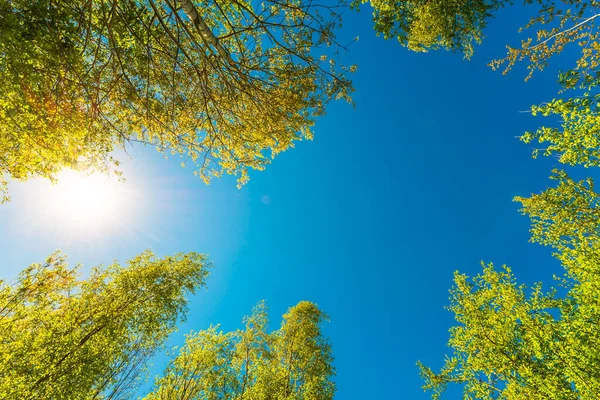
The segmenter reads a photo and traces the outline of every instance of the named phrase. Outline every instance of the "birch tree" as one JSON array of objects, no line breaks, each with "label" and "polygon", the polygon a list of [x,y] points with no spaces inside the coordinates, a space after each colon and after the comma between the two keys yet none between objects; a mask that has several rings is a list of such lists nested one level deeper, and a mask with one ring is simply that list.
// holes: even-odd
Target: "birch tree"
[{"label": "birch tree", "polygon": [[185,344],[168,366],[163,376],[157,379],[154,391],[147,396],[145,400],[242,399],[321,400],[333,399],[336,384],[331,380],[335,373],[332,363],[333,359],[329,342],[322,334],[321,326],[327,317],[315,304],[304,301],[291,308],[284,316],[280,329],[269,333],[267,328],[268,318],[265,303],[259,303],[251,315],[245,319],[245,329],[225,334],[216,327],[188,335]]},{"label": "birch tree", "polygon": [[425,389],[431,391],[433,398],[439,398],[450,384],[461,385],[465,398],[490,399],[597,399],[600,395],[600,356],[597,349],[600,345],[600,302],[600,228],[599,195],[595,192],[592,178],[576,182],[564,172],[556,170],[551,178],[559,184],[539,194],[515,198],[523,205],[522,212],[531,218],[531,241],[551,247],[565,270],[564,275],[555,278],[558,288],[544,290],[540,283],[529,288],[518,284],[510,268],[497,269],[492,265],[483,265],[483,273],[473,278],[456,272],[448,309],[454,314],[457,324],[450,329],[449,347],[453,351],[446,359],[440,371],[436,372],[420,363]]},{"label": "birch tree", "polygon": [[25,269],[13,285],[0,280],[0,399],[123,399],[133,394],[143,376],[147,361],[162,345],[185,315],[187,301],[185,296],[203,287],[209,265],[205,257],[194,253],[172,257],[158,258],[148,251],[129,261],[126,266],[114,264],[106,268],[100,267],[94,268],[86,280],[81,279],[79,267],[69,268],[64,255],[56,252],[41,264],[34,264]]},{"label": "birch tree", "polygon": [[17,0],[0,3],[0,121],[0,172],[7,178],[26,180],[37,176],[52,178],[64,167],[118,170],[118,162],[109,156],[114,149],[126,149],[128,143],[148,143],[164,153],[180,154],[184,163],[195,163],[197,174],[206,181],[215,176],[230,174],[237,176],[239,185],[248,181],[248,169],[262,170],[275,155],[293,146],[295,141],[311,138],[315,118],[324,113],[326,102],[336,98],[348,99],[352,89],[347,73],[351,70],[335,62],[335,53],[344,46],[336,41],[335,30],[340,24],[340,3],[325,5],[311,1],[269,0],[264,2],[175,0],[92,0],[82,1]]}]

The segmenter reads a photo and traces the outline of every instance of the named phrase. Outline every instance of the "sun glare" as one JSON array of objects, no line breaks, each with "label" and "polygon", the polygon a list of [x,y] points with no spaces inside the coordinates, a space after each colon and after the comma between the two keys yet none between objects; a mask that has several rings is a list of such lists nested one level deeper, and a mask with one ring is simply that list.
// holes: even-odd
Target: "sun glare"
[{"label": "sun glare", "polygon": [[93,174],[87,174],[71,170],[67,170],[60,173],[57,178],[58,182],[51,188],[50,212],[63,223],[84,228],[96,228],[117,217],[119,213],[119,206],[120,200],[118,187],[120,183],[116,178],[97,173]]}]

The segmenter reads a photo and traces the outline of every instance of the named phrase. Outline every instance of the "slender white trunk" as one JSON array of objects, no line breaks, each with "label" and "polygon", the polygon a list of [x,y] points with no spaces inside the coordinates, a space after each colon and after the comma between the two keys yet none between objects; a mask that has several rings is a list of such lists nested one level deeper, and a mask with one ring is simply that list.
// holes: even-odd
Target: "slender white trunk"
[{"label": "slender white trunk", "polygon": [[213,33],[204,20],[198,13],[191,0],[178,0],[185,13],[205,40],[216,49],[220,56],[227,60],[229,64],[233,66],[235,64],[229,53],[219,42],[218,38]]}]

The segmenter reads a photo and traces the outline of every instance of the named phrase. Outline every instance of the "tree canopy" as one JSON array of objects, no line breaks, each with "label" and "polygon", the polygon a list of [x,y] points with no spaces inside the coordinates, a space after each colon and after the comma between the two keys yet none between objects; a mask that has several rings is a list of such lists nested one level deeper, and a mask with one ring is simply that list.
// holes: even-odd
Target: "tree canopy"
[{"label": "tree canopy", "polygon": [[451,292],[449,311],[453,312],[458,325],[451,328],[449,346],[454,351],[438,374],[419,363],[425,382],[425,389],[432,390],[434,398],[438,398],[449,383],[462,384],[466,397],[484,399],[519,399],[523,398],[546,399],[596,399],[600,394],[600,357],[597,350],[600,345],[600,306],[598,299],[600,292],[600,241],[597,202],[598,194],[594,192],[591,179],[576,183],[563,172],[555,172],[559,185],[529,198],[517,198],[523,205],[522,211],[532,219],[532,240],[553,247],[566,272],[562,277],[556,278],[560,288],[543,291],[541,283],[529,288],[517,283],[510,269],[506,266],[500,272],[491,265],[484,265],[484,272],[471,280],[463,274],[455,273],[455,285]]},{"label": "tree canopy", "polygon": [[374,30],[386,39],[395,38],[403,45],[414,51],[422,52],[441,49],[462,52],[466,58],[470,58],[474,51],[474,45],[483,42],[483,30],[494,11],[506,4],[507,0],[369,0],[356,0],[352,3],[357,7],[362,3],[369,2],[373,9]]},{"label": "tree canopy", "polygon": [[[501,0],[356,0],[352,3],[355,8],[368,1],[373,8],[373,18],[375,31],[387,39],[394,38],[411,50],[423,52],[441,49],[462,53],[467,59],[474,55],[474,45],[482,43],[485,36],[483,32],[489,20],[494,17],[500,8],[515,5],[513,1]],[[565,0],[523,0],[522,4],[532,9],[532,16],[520,30],[529,35],[519,46],[507,45],[508,53],[506,58],[494,61],[490,64],[495,68],[504,67],[510,69],[516,62],[526,60],[530,62],[528,68],[532,71],[546,67],[548,59],[562,52],[569,44],[576,43],[582,47],[581,57],[576,66],[582,71],[598,67],[596,19],[599,14],[600,1],[592,0],[579,1]],[[570,76],[571,83],[574,76]]]},{"label": "tree canopy", "polygon": [[158,258],[148,251],[130,260],[125,267],[115,263],[106,268],[95,267],[85,281],[80,279],[80,267],[69,268],[64,255],[55,252],[42,264],[34,264],[22,271],[14,285],[0,280],[0,397],[8,399],[111,399],[122,398],[135,389],[146,362],[165,341],[185,315],[187,301],[185,295],[193,292],[204,286],[209,264],[204,256],[193,253],[171,257]]},{"label": "tree canopy", "polygon": [[[449,384],[461,384],[465,398],[490,399],[597,399],[600,393],[600,358],[597,350],[600,345],[600,335],[597,328],[600,321],[600,311],[597,300],[600,279],[597,271],[581,275],[569,272],[562,280],[562,289],[567,291],[566,297],[559,296],[555,290],[543,291],[539,284],[531,288],[516,284],[514,276],[508,266],[498,272],[492,265],[486,265],[482,274],[472,279],[457,273],[449,307],[454,314],[458,325],[451,328],[449,346],[454,353],[447,358],[441,371],[437,373],[420,364],[425,383],[424,388],[433,392],[433,398],[439,398]],[[579,267],[589,266],[598,260],[598,249],[586,256],[580,254]]]},{"label": "tree canopy", "polygon": [[223,334],[217,327],[188,335],[185,344],[167,368],[163,376],[156,380],[156,388],[145,399],[150,400],[237,399],[326,400],[334,398],[335,386],[331,379],[335,373],[332,363],[331,347],[321,333],[321,324],[327,317],[312,303],[303,300],[284,314],[281,329],[267,333],[268,314],[264,303],[258,303],[250,317],[245,318],[246,329]]},{"label": "tree canopy", "polygon": [[[196,173],[206,181],[225,173],[237,176],[240,185],[248,180],[248,169],[263,169],[273,156],[293,146],[294,141],[312,137],[311,128],[331,98],[349,98],[352,88],[348,75],[355,67],[344,67],[331,58],[343,46],[336,40],[335,29],[340,26],[343,1],[318,4],[310,1],[274,0],[263,2],[220,2],[183,0],[71,1],[8,1],[0,5],[0,88],[4,95],[0,103],[0,185],[7,199],[7,178],[24,180],[39,176],[52,179],[64,167],[118,171],[118,160],[111,158],[112,151],[136,142],[147,143],[166,153],[175,153],[196,165]],[[594,88],[597,81],[598,53],[596,20],[600,13],[600,3],[595,0],[577,1],[523,0],[533,15],[522,28],[529,36],[518,46],[509,45],[506,58],[491,61],[491,66],[509,71],[517,61],[526,61],[531,72],[545,68],[550,58],[575,43],[582,51],[573,68],[562,73],[559,79],[565,88]],[[472,57],[475,45],[483,40],[485,26],[500,8],[513,4],[505,0],[372,0],[375,30],[387,38],[393,37],[412,50],[448,49]],[[563,128],[543,127],[522,137],[525,142],[549,143],[541,152],[559,155],[561,162],[574,163],[574,157],[585,157],[591,166],[595,161],[593,128],[597,94],[587,92],[583,98],[560,99],[532,108],[532,113],[561,116],[565,121]],[[364,1],[354,0],[351,4],[358,8]]]},{"label": "tree canopy", "polygon": [[[564,170],[555,169],[551,178],[558,184],[538,194],[514,199],[522,205],[522,212],[531,218],[531,241],[550,246],[565,270],[564,276],[556,277],[557,287],[544,290],[540,283],[529,287],[518,284],[510,268],[505,266],[500,271],[491,264],[483,264],[483,273],[472,278],[456,272],[448,309],[454,314],[457,325],[451,328],[449,346],[452,352],[438,373],[419,363],[424,382],[424,389],[431,391],[433,398],[439,398],[449,384],[459,384],[465,398],[492,399],[597,399],[600,395],[600,358],[597,350],[600,345],[600,309],[598,301],[600,290],[600,242],[598,196],[591,178],[580,181],[573,180]],[[521,30],[536,29],[535,37],[523,40],[520,47],[508,47],[507,58],[491,62],[492,68],[504,68],[505,73],[520,61],[525,61],[530,72],[527,79],[537,70],[544,70],[551,58],[561,53],[569,46],[579,46],[580,54],[572,68],[559,74],[562,96],[572,89],[572,97],[558,98],[531,108],[534,115],[559,116],[557,125],[555,119],[533,132],[526,132],[521,138],[526,144],[537,142],[547,147],[534,150],[533,154],[555,155],[560,163],[571,165],[597,166],[599,145],[597,129],[598,33],[595,20],[600,14],[600,3],[593,1],[575,2],[567,0],[556,2],[542,0],[525,2],[537,4],[536,13]],[[464,49],[439,46],[455,50]]]},{"label": "tree canopy", "polygon": [[538,194],[514,199],[522,204],[522,212],[531,219],[531,241],[552,247],[565,270],[564,276],[555,277],[559,287],[544,291],[540,283],[528,288],[524,285],[518,285],[509,267],[499,271],[490,264],[484,266],[482,274],[470,280],[466,275],[455,273],[454,286],[451,293],[449,310],[454,313],[457,325],[451,328],[449,346],[453,352],[438,373],[419,363],[425,383],[424,388],[432,391],[433,398],[439,398],[449,384],[461,384],[466,398],[491,399],[597,399],[600,394],[600,357],[597,350],[600,345],[600,304],[598,300],[600,293],[600,230],[599,194],[594,191],[594,181],[590,178],[576,182],[563,171],[555,170],[551,178],[559,184]]},{"label": "tree canopy", "polygon": [[178,154],[197,165],[197,173],[205,180],[225,173],[238,176],[240,185],[248,179],[248,169],[263,169],[272,157],[292,146],[295,140],[310,138],[315,118],[323,113],[325,104],[332,98],[349,98],[352,88],[347,75],[350,69],[340,65],[330,58],[340,46],[335,37],[335,28],[340,25],[339,4],[324,5],[292,0],[271,0],[264,2],[194,2],[190,0],[62,1],[37,0],[3,2],[0,6],[0,87],[4,97],[0,101],[0,172],[10,178],[23,180],[38,176],[52,178],[64,167],[111,169],[118,165],[109,154],[131,142],[149,143],[164,152]]},{"label": "tree canopy", "polygon": [[[293,146],[295,141],[312,137],[311,129],[317,116],[324,114],[326,102],[334,98],[348,98],[353,89],[347,74],[355,69],[336,63],[335,53],[344,46],[337,41],[334,31],[340,26],[343,1],[318,4],[310,1],[274,0],[263,2],[201,2],[189,0],[65,1],[8,1],[0,5],[0,88],[4,95],[0,103],[0,185],[7,200],[7,179],[24,180],[39,176],[53,179],[63,167],[118,171],[118,161],[110,157],[113,151],[138,142],[155,146],[160,152],[177,154],[197,167],[195,171],[205,181],[223,174],[236,175],[240,185],[247,181],[249,169],[263,169],[275,155]],[[472,57],[475,45],[483,40],[485,26],[500,8],[513,3],[503,0],[372,0],[375,30],[387,38],[395,37],[411,50],[448,49]],[[523,0],[534,12],[522,30],[534,32],[518,46],[508,46],[507,57],[490,62],[493,68],[511,69],[517,61],[527,61],[531,72],[545,68],[550,58],[576,42],[582,51],[574,67],[559,77],[565,88],[596,86],[598,59],[596,19],[600,5],[596,0],[580,1]],[[549,143],[543,154],[559,153],[563,162],[573,163],[572,147],[590,148],[589,111],[597,103],[596,95],[588,92],[585,99],[556,100],[532,109],[535,114],[558,115],[569,120],[562,129],[546,127],[524,134],[523,141]],[[563,140],[572,133],[579,133],[577,141]],[[358,8],[363,1],[356,0],[350,3]],[[593,164],[595,155],[586,155]]]},{"label": "tree canopy", "polygon": [[[150,252],[144,252],[123,266],[115,263],[107,267],[94,267],[87,279],[81,279],[80,265],[69,269],[64,254],[54,253],[42,264],[34,264],[22,271],[14,284],[0,282],[0,398],[20,399],[115,399],[132,398],[147,376],[148,361],[163,345],[178,323],[186,318],[187,296],[204,286],[210,264],[204,256],[194,253],[158,258]],[[315,304],[303,301],[288,310],[279,329],[268,333],[268,318],[266,306],[261,302],[245,320],[245,329],[227,333],[220,332],[217,325],[188,335],[185,344],[174,356],[164,374],[156,379],[156,386],[146,399],[231,399],[256,398],[323,400],[332,399],[335,391],[333,360],[330,343],[323,335],[321,328],[327,317]]]},{"label": "tree canopy", "polygon": [[[559,127],[551,123],[521,135],[521,140],[528,144],[539,143],[544,147],[533,149],[533,155],[555,155],[562,164],[596,166],[600,164],[598,160],[598,106],[600,99],[596,89],[599,83],[600,49],[597,19],[600,15],[600,2],[594,0],[578,1],[524,0],[523,4],[532,9],[532,15],[519,31],[528,36],[517,46],[508,43],[506,57],[489,62],[492,69],[502,69],[506,75],[518,62],[525,62],[529,73],[526,79],[547,67],[551,59],[571,47],[579,48],[579,54],[570,69],[561,72],[558,78],[563,93],[570,89],[578,89],[571,97],[559,98],[531,107],[532,114],[549,117],[556,116],[563,122]],[[387,38],[396,38],[405,46],[414,51],[425,51],[443,49],[462,53],[467,59],[474,54],[474,45],[482,42],[487,21],[494,16],[496,11],[514,3],[503,0],[408,0],[402,1],[372,0],[371,4],[374,10],[375,30]],[[357,7],[365,1],[356,0],[353,4]]]},{"label": "tree canopy", "polygon": [[[329,100],[349,97],[353,89],[347,74],[355,69],[341,65],[332,57],[341,46],[335,36],[344,3],[318,4],[311,1],[285,0],[211,2],[186,0],[62,1],[13,1],[0,4],[0,181],[4,191],[8,178],[24,180],[39,176],[53,179],[63,167],[111,170],[119,167],[111,152],[137,142],[154,146],[161,152],[177,154],[195,164],[197,174],[206,181],[226,173],[237,176],[240,185],[247,181],[249,169],[262,170],[272,157],[312,135],[311,128]],[[426,388],[439,398],[449,384],[461,384],[465,398],[597,399],[600,395],[600,305],[600,215],[593,180],[576,181],[560,169],[551,175],[557,186],[527,197],[516,198],[532,222],[532,241],[552,247],[566,271],[553,288],[519,286],[510,268],[483,264],[483,273],[473,278],[456,272],[449,307],[458,324],[449,331],[451,352],[439,373],[419,363]],[[0,398],[120,398],[134,391],[148,358],[161,346],[185,314],[186,295],[204,286],[208,261],[196,253],[156,259],[149,251],[120,266],[93,269],[88,280],[79,280],[78,268],[69,269],[61,253],[23,271],[14,286],[0,281]],[[216,327],[188,335],[147,399],[216,398],[332,399],[335,392],[331,349],[320,328],[326,317],[313,303],[302,302],[288,311],[279,330],[268,333],[266,307],[261,302],[246,320],[246,329],[224,334]],[[600,166],[598,71],[600,64],[597,23],[600,1],[523,0],[534,14],[521,30],[528,35],[518,46],[508,46],[507,57],[491,61],[490,67],[508,72],[519,62],[526,62],[530,77],[569,47],[581,50],[572,66],[558,76],[562,96],[531,108],[533,114],[559,118],[520,138],[526,143],[544,145],[532,154],[554,155],[564,165]],[[510,2],[503,0],[371,0],[376,31],[416,51],[447,49],[471,58],[490,18]],[[354,8],[366,1],[354,0]]]}]

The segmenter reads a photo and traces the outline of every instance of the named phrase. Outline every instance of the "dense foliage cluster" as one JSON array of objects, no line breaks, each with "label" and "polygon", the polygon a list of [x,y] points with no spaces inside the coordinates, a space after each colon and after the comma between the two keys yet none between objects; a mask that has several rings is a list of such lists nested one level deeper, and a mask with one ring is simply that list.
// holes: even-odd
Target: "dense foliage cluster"
[{"label": "dense foliage cluster", "polygon": [[[483,29],[486,25],[488,18],[492,16],[494,11],[503,6],[507,0],[410,0],[404,1],[382,0],[369,0],[373,10],[374,29],[387,39],[396,38],[402,44],[411,50],[421,52],[440,49],[462,52],[466,58],[471,57],[474,51],[474,45],[483,42]],[[353,4],[357,8],[362,2],[366,4],[367,0],[355,0]]]},{"label": "dense foliage cluster", "polygon": [[[187,300],[185,296],[203,287],[210,264],[204,256],[193,253],[157,259],[151,252],[145,252],[129,261],[126,267],[114,264],[107,268],[95,267],[87,279],[80,280],[79,266],[69,269],[64,255],[56,252],[42,264],[34,264],[25,269],[14,284],[0,283],[0,399],[123,399],[133,396],[146,374],[147,362],[164,344],[168,337],[185,317]],[[261,302],[245,320],[247,329],[225,334],[214,327],[188,335],[185,345],[171,362],[164,375],[156,380],[156,386],[146,399],[240,399],[245,398],[268,399],[332,399],[335,391],[333,361],[330,346],[320,327],[327,317],[312,303],[304,301],[289,310],[279,330],[268,333],[266,306]]]},{"label": "dense foliage cluster", "polygon": [[352,90],[347,68],[328,60],[330,46],[337,47],[334,31],[340,22],[336,4],[325,6],[291,0],[276,0],[257,3],[242,1],[214,2],[193,2],[189,0],[61,1],[36,0],[1,2],[0,7],[0,106],[0,172],[15,180],[39,176],[51,178],[63,167],[111,169],[116,165],[109,153],[133,142],[150,143],[161,151],[179,154],[197,165],[197,173],[205,180],[226,173],[238,176],[240,185],[247,181],[247,169],[263,169],[271,157],[291,147],[296,140],[312,137],[310,129],[316,116],[323,114],[325,104],[332,98],[348,98]]},{"label": "dense foliage cluster", "polygon": [[34,264],[25,269],[13,285],[0,281],[0,390],[0,399],[85,399],[96,398],[111,399],[122,398],[136,388],[138,378],[147,360],[165,341],[184,317],[187,302],[185,296],[204,286],[208,264],[205,257],[194,253],[157,259],[151,252],[146,252],[129,261],[126,267],[114,264],[106,268],[93,268],[88,279],[80,280],[79,267],[69,268],[63,255],[58,253],[51,256],[42,264]]},{"label": "dense foliage cluster", "polygon": [[332,399],[335,391],[335,384],[330,380],[334,373],[330,345],[322,336],[320,325],[326,317],[313,303],[302,301],[283,316],[283,322],[280,329],[271,333],[267,332],[268,317],[264,303],[257,304],[251,316],[245,319],[246,326],[244,330],[224,334],[215,327],[188,335],[184,346],[170,364],[163,376],[156,381],[156,389],[145,399],[153,400],[230,399],[274,399],[289,400]]}]

